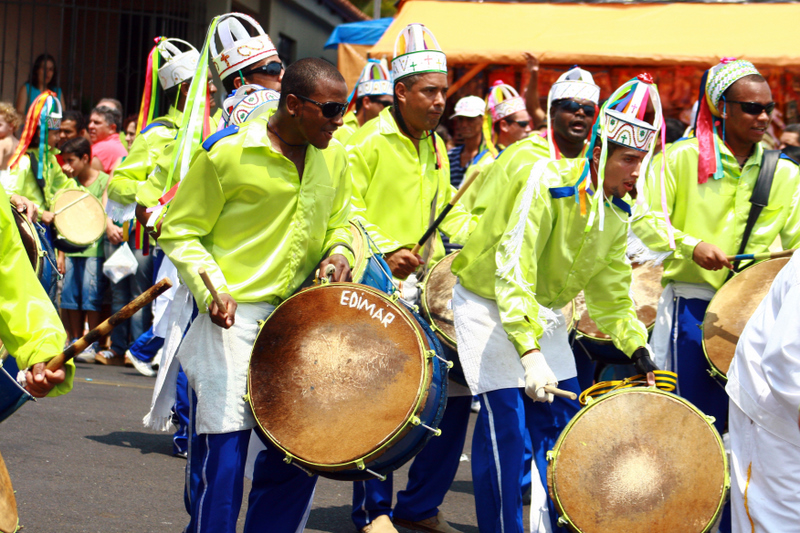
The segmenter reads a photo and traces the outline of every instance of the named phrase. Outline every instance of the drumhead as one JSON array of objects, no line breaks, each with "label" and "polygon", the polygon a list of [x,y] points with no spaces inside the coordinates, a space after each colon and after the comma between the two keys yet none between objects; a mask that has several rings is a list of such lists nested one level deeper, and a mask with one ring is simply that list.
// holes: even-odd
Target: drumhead
[{"label": "drumhead", "polygon": [[34,271],[38,277],[41,270],[43,258],[42,248],[37,235],[35,227],[31,223],[24,214],[18,212],[16,208],[12,205],[12,212],[23,244]]},{"label": "drumhead", "polygon": [[249,401],[259,425],[269,439],[286,452],[313,469],[335,471],[354,467],[354,462],[367,462],[378,457],[408,430],[412,419],[426,402],[434,365],[425,352],[431,349],[421,329],[412,315],[381,292],[370,287],[351,283],[332,283],[310,288],[291,297],[278,307],[262,326],[252,351],[248,379]]},{"label": "drumhead", "polygon": [[422,286],[422,301],[423,315],[429,323],[441,341],[452,349],[457,351],[457,344],[454,323],[454,315],[452,307],[452,295],[457,278],[451,271],[452,262],[460,252],[456,251],[445,257],[431,268]]},{"label": "drumhead", "polygon": [[779,258],[761,262],[748,267],[735,275],[719,289],[710,302],[703,321],[703,348],[712,369],[720,378],[725,379],[735,353],[736,346],[744,328],[755,311],[768,292],[773,281],[779,272],[791,258]]},{"label": "drumhead", "polygon": [[[59,236],[74,246],[87,247],[93,244],[103,236],[106,228],[106,215],[100,201],[86,191],[71,189],[59,191],[54,198],[53,211],[58,212],[60,208],[68,207],[54,217],[53,224],[58,232]],[[77,201],[74,205],[69,205]]]},{"label": "drumhead", "polygon": [[[637,315],[640,321],[647,327],[648,331],[652,330],[655,323],[658,301],[662,291],[661,280],[663,273],[663,269],[661,265],[653,267],[637,263],[633,264],[631,290]],[[611,339],[609,335],[601,332],[594,321],[590,318],[586,304],[583,290],[574,300],[576,310],[574,314],[578,317],[577,330],[583,336],[599,342],[611,343]]]},{"label": "drumhead", "polygon": [[576,415],[558,439],[548,469],[548,482],[550,493],[561,516],[568,520],[572,531],[587,533],[613,532],[644,533],[655,531],[666,533],[699,533],[708,531],[714,524],[723,506],[729,484],[727,460],[720,436],[706,417],[688,402],[672,394],[652,388],[635,388],[613,392],[593,401]]},{"label": "drumhead", "polygon": [[5,533],[13,533],[17,530],[18,524],[18,514],[14,492],[9,474],[1,454],[0,456],[0,532]]}]

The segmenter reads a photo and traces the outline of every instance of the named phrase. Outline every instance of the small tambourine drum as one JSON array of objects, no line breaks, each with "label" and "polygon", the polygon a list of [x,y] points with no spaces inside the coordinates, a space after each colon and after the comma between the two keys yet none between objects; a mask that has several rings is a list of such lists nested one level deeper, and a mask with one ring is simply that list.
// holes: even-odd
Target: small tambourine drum
[{"label": "small tambourine drum", "polygon": [[438,426],[446,404],[447,386],[447,362],[441,358],[438,340],[421,318],[386,294],[372,287],[350,283],[324,283],[299,292],[280,304],[261,327],[252,352],[248,375],[248,400],[261,430],[269,440],[285,454],[287,461],[316,474],[339,480],[363,480],[382,477],[401,466],[419,452],[431,436],[439,434]]},{"label": "small tambourine drum", "polygon": [[[610,336],[601,332],[595,322],[590,318],[583,293],[582,291],[575,299],[576,313],[578,317],[577,332],[576,338],[581,344],[592,359],[606,363],[619,363],[626,364],[631,361],[625,354],[614,346]],[[659,298],[662,291],[661,280],[663,273],[663,267],[659,266],[655,267],[639,264],[633,264],[631,287],[631,293],[639,320],[651,331],[655,323]]]},{"label": "small tambourine drum", "polygon": [[791,258],[778,258],[761,262],[748,267],[735,275],[720,288],[710,302],[703,319],[703,349],[714,376],[723,381],[727,381],[727,374],[734,356],[737,343],[747,323],[761,302],[768,293],[772,283],[778,273],[788,262]]},{"label": "small tambourine drum", "polygon": [[19,529],[18,514],[15,497],[9,474],[1,454],[0,456],[0,533],[14,533]]},{"label": "small tambourine drum", "polygon": [[106,229],[106,215],[101,202],[90,193],[86,191],[74,189],[63,189],[56,194],[53,201],[53,212],[56,213],[52,224],[56,234],[53,245],[66,253],[79,253],[101,239]]},{"label": "small tambourine drum", "polygon": [[589,401],[588,405],[576,414],[561,434],[553,450],[548,453],[549,464],[547,474],[549,493],[560,516],[559,523],[576,533],[703,533],[711,530],[720,517],[730,484],[726,454],[720,437],[709,418],[684,399],[651,386],[618,390]]},{"label": "small tambourine drum", "polygon": [[15,380],[19,370],[15,358],[7,355],[2,347],[0,348],[6,356],[0,360],[0,422],[4,421],[20,408],[25,403],[34,398]]},{"label": "small tambourine drum", "polygon": [[55,255],[49,243],[45,230],[42,226],[30,222],[24,214],[17,211],[16,207],[12,206],[12,212],[25,250],[34,272],[48,294],[52,286],[57,268]]},{"label": "small tambourine drum", "polygon": [[430,269],[421,286],[421,304],[423,316],[427,319],[435,333],[441,342],[453,350],[457,350],[457,346],[452,305],[453,290],[457,280],[456,276],[451,272],[452,263],[460,252],[456,251],[446,256]]}]

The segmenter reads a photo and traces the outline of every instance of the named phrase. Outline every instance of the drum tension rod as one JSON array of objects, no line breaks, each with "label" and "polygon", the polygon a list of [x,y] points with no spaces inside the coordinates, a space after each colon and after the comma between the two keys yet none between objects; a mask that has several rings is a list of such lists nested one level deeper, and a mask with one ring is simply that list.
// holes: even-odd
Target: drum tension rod
[{"label": "drum tension rod", "polygon": [[427,353],[429,359],[436,358],[438,359],[446,365],[448,369],[451,369],[454,365],[454,363],[440,356],[433,350],[429,350]]},{"label": "drum tension rod", "polygon": [[421,426],[426,429],[432,432],[434,436],[441,436],[442,432],[439,428],[433,428],[421,422],[420,417],[414,416],[411,420],[412,425],[417,426]]},{"label": "drum tension rod", "polygon": [[381,482],[386,481],[387,477],[388,476],[382,475],[369,469],[365,468],[364,470],[368,473],[372,475],[376,478]]},{"label": "drum tension rod", "polygon": [[289,455],[287,454],[283,459],[284,463],[290,464],[298,468],[304,472],[310,477],[313,477],[315,474],[308,469],[297,463],[293,461],[293,458]]}]

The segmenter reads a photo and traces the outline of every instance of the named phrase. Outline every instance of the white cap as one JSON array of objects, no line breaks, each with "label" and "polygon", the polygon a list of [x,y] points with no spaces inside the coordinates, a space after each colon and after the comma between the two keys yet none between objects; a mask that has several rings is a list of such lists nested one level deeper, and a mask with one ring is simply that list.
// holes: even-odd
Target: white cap
[{"label": "white cap", "polygon": [[450,119],[454,118],[458,116],[465,117],[475,117],[484,116],[486,108],[484,101],[480,97],[474,96],[468,96],[460,99],[456,104],[454,113],[450,117]]},{"label": "white cap", "polygon": [[[174,38],[168,38],[160,41],[156,46],[164,64],[158,67],[158,78],[163,90],[167,90],[185,81],[192,79],[195,74],[199,58],[199,52],[189,43],[180,39]],[[182,51],[175,45],[179,43],[186,46],[188,50]]]},{"label": "white cap", "polygon": [[[278,55],[277,51],[269,37],[258,23],[250,16],[239,13],[231,13],[222,16],[218,23],[215,36],[211,41],[211,53],[213,63],[222,81],[232,73],[270,57]],[[218,54],[216,45],[217,37],[223,48]],[[253,31],[248,31],[241,22],[249,24]]]}]

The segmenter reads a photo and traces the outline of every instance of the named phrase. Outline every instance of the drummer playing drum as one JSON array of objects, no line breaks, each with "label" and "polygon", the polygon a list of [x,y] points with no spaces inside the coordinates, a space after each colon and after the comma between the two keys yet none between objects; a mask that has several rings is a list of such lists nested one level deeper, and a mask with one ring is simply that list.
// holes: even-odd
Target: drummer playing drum
[{"label": "drummer playing drum", "polygon": [[[647,372],[656,369],[648,352],[646,327],[638,320],[630,295],[631,267],[626,258],[629,206],[623,199],[635,185],[643,161],[652,148],[661,116],[657,92],[648,75],[627,82],[611,96],[599,119],[602,137],[593,139],[592,159],[537,160],[522,166],[511,178],[505,192],[486,213],[451,268],[459,278],[452,297],[459,355],[470,390],[480,396],[481,408],[474,432],[472,466],[479,529],[483,532],[523,531],[521,483],[524,471],[524,432],[529,431],[542,484],[532,487],[533,524],[543,525],[549,518],[553,531],[560,531],[552,502],[546,499],[546,453],[580,406],[576,400],[555,397],[544,389],[550,384],[579,394],[574,358],[567,337],[567,323],[559,310],[583,289],[590,314],[603,332],[610,335],[615,345],[633,360],[638,371]],[[655,109],[656,127],[635,117],[636,110],[648,105],[647,97]]]},{"label": "drummer playing drum", "polygon": [[[191,457],[204,465],[187,532],[235,533],[242,498],[244,469],[249,439],[255,420],[245,399],[248,361],[260,324],[282,300],[290,296],[314,269],[335,266],[334,281],[348,280],[350,252],[338,243],[351,245],[348,223],[351,189],[345,151],[337,141],[331,142],[333,132],[341,125],[348,92],[343,78],[331,64],[315,57],[296,61],[286,70],[278,110],[271,110],[246,124],[225,129],[208,138],[196,155],[168,210],[159,241],[187,284],[203,312],[192,324],[177,354],[197,399],[196,430],[199,438],[192,442]],[[294,532],[303,528],[317,478],[283,462],[283,455],[267,442],[256,460],[245,531]],[[217,307],[198,273],[198,266],[206,269],[226,308]],[[328,249],[331,257],[320,262]]]},{"label": "drummer playing drum", "polygon": [[[447,83],[446,59],[429,30],[420,24],[411,24],[402,30],[396,41],[405,47],[397,50],[392,64],[395,104],[364,125],[348,140],[347,147],[353,182],[353,216],[362,222],[370,237],[385,257],[394,277],[413,287],[415,278],[408,279],[420,266],[444,258],[444,248],[438,230],[423,248],[422,257],[409,250],[456,193],[450,182],[449,165],[444,142],[433,132],[444,112]],[[457,532],[443,518],[439,509],[457,471],[466,434],[471,402],[470,392],[462,386],[460,396],[454,397],[455,385],[450,380],[447,405],[440,427],[442,435],[430,440],[411,465],[408,488],[398,493],[397,506],[392,510],[393,488],[391,475],[384,481],[373,480],[355,483],[352,518],[357,528],[366,533],[397,533],[391,521],[406,527],[428,531]],[[439,227],[454,242],[463,243],[476,223],[478,217],[472,216],[457,202]]]}]

